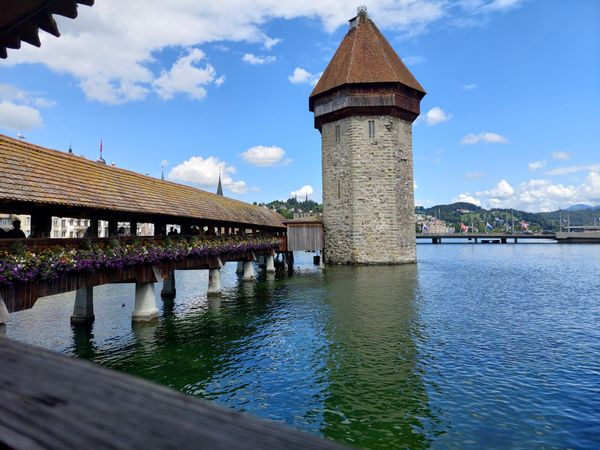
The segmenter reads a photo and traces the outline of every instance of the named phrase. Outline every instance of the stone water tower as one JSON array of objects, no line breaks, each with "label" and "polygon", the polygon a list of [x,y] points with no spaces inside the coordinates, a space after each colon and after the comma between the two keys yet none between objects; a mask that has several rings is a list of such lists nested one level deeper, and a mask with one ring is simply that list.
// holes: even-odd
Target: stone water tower
[{"label": "stone water tower", "polygon": [[419,116],[421,99],[426,95],[423,88],[406,67],[363,8],[359,8],[357,16],[349,21],[349,29],[309,98],[309,110],[314,112],[315,126],[322,134],[323,217],[325,246],[325,261],[334,264],[388,264],[411,263],[416,261],[412,140],[412,122]]}]

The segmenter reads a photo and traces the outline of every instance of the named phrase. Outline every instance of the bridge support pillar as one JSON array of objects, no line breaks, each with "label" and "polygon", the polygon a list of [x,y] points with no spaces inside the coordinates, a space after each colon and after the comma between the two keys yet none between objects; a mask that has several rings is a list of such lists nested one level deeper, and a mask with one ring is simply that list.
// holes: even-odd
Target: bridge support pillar
[{"label": "bridge support pillar", "polygon": [[93,304],[93,287],[76,289],[76,292],[73,313],[70,319],[71,324],[89,324],[93,322],[95,318]]},{"label": "bridge support pillar", "polygon": [[267,256],[266,257],[266,264],[265,269],[267,273],[271,273],[275,272],[274,257],[272,254]]},{"label": "bridge support pillar", "polygon": [[506,244],[507,242],[507,238],[501,238],[501,242],[502,244]]},{"label": "bridge support pillar", "polygon": [[171,299],[175,298],[176,294],[176,288],[175,271],[173,270],[169,272],[168,276],[164,278],[163,282],[163,286],[161,292],[161,298],[166,299]]},{"label": "bridge support pillar", "polygon": [[515,244],[518,243],[518,240],[515,236],[514,241]]},{"label": "bridge support pillar", "polygon": [[243,274],[244,272],[244,262],[238,260],[236,270],[236,274]]},{"label": "bridge support pillar", "polygon": [[255,276],[254,271],[254,266],[252,261],[246,261],[244,262],[243,263],[243,275],[242,280],[245,281],[250,281],[254,280]]},{"label": "bridge support pillar", "polygon": [[135,305],[132,314],[132,320],[135,322],[139,322],[150,321],[158,317],[159,312],[156,306],[156,297],[154,289],[154,283],[150,282],[145,283],[136,283],[135,290]]},{"label": "bridge support pillar", "polygon": [[10,316],[10,315],[1,295],[0,296],[0,326],[1,326],[7,322]]},{"label": "bridge support pillar", "polygon": [[217,296],[221,295],[220,269],[209,269],[208,289],[207,294],[209,296]]}]

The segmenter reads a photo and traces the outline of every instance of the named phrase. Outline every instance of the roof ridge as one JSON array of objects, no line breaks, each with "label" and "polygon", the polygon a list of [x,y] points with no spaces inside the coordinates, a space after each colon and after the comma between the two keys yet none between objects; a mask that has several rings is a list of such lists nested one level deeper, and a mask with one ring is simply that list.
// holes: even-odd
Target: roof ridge
[{"label": "roof ridge", "polygon": [[[347,82],[349,80],[351,68],[352,68],[352,63],[354,55],[354,47],[356,43],[358,36],[358,26],[350,30],[347,34],[354,32],[351,49],[350,52],[350,60],[349,60],[345,78],[344,80]],[[359,25],[360,27],[360,23],[359,21]]]}]

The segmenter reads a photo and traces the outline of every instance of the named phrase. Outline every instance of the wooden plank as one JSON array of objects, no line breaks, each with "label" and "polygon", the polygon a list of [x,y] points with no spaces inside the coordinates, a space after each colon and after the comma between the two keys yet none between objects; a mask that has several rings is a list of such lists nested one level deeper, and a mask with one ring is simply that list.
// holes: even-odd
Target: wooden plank
[{"label": "wooden plank", "polygon": [[288,227],[288,251],[319,251],[323,249],[323,231],[322,226],[314,226],[310,225],[308,226],[298,226]]},{"label": "wooden plank", "polygon": [[341,445],[312,435],[213,405],[158,385],[104,368],[91,362],[73,359],[2,338],[0,340],[0,448],[29,449],[230,449],[344,449]]}]

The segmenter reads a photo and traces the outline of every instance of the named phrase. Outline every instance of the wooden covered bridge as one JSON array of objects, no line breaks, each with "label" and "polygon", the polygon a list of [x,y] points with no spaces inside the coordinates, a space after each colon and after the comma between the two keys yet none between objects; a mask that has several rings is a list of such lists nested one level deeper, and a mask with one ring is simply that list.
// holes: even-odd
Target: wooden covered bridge
[{"label": "wooden covered bridge", "polygon": [[[0,135],[0,214],[25,215],[30,221],[30,236],[26,239],[0,239],[0,323],[6,322],[9,313],[32,307],[39,297],[76,290],[77,294],[72,320],[76,322],[93,320],[92,288],[96,285],[120,282],[136,282],[136,299],[133,320],[148,320],[157,316],[154,282],[164,278],[163,295],[175,296],[174,269],[209,269],[209,294],[220,292],[219,270],[227,260],[242,262],[243,279],[249,280],[254,277],[252,261],[258,256],[265,256],[267,270],[273,270],[273,253],[286,250],[285,226],[281,216],[269,210],[187,186],[151,177],[105,164],[101,157],[95,162],[68,152],[48,149]],[[53,239],[51,231],[58,218],[73,218],[89,224],[84,239]],[[140,224],[151,224],[144,229],[153,231],[152,236],[136,236]],[[99,237],[100,221],[107,223],[108,237]],[[131,236],[121,236],[118,228],[127,223]],[[167,230],[175,226],[181,230],[179,236],[167,236]]]}]

